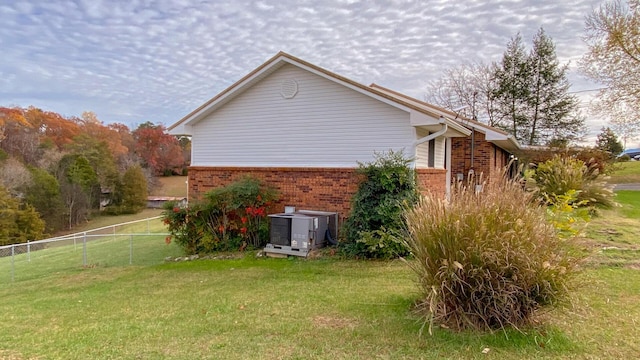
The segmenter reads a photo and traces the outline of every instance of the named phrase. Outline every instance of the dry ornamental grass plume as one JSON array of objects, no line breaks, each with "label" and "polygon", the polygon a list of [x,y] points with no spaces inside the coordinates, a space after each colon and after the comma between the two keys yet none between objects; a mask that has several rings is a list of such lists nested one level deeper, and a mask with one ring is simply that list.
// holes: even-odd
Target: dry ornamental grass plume
[{"label": "dry ornamental grass plume", "polygon": [[543,307],[557,304],[566,297],[577,259],[568,254],[568,242],[559,238],[554,228],[545,220],[545,210],[537,204],[532,194],[523,190],[520,182],[504,178],[485,183],[481,191],[477,191],[477,187],[459,184],[452,192],[449,201],[431,196],[423,197],[416,206],[406,212],[407,230],[406,243],[416,259],[409,261],[417,276],[422,295],[418,308],[430,330],[434,324],[460,330],[468,328],[486,330],[499,329],[511,326],[516,328],[532,323],[534,314]]}]

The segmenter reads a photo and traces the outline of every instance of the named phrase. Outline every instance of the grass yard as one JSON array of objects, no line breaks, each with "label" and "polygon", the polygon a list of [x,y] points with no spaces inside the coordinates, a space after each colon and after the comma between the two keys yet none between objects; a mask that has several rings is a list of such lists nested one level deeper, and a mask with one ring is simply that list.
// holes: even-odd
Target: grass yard
[{"label": "grass yard", "polygon": [[609,179],[608,182],[613,184],[634,183],[640,183],[640,161],[630,161],[626,162],[621,162],[614,165],[614,170]]},{"label": "grass yard", "polygon": [[[603,359],[637,358],[640,353],[640,223],[640,192],[619,192],[617,200],[622,206],[602,213],[589,224],[583,244],[592,254],[578,277],[571,305],[542,315],[540,327],[487,334],[453,332],[436,328],[433,335],[418,335],[422,323],[409,311],[418,294],[413,275],[404,262],[350,261],[332,257],[313,259],[273,259],[255,258],[252,253],[226,260],[199,260],[187,262],[163,262],[165,256],[178,256],[180,251],[176,246],[164,244],[164,235],[135,240],[133,265],[128,265],[130,239],[116,237],[92,244],[88,266],[82,267],[81,253],[63,247],[48,249],[27,263],[23,254],[15,258],[16,281],[12,282],[5,276],[11,265],[9,257],[0,258],[0,310],[4,317],[0,324],[0,359],[389,359],[554,359],[558,358]],[[162,231],[159,222],[150,227],[155,231]]]},{"label": "grass yard", "polygon": [[170,176],[168,177],[159,177],[158,179],[161,185],[158,189],[156,189],[153,193],[148,195],[158,196],[187,197],[187,185],[186,181],[188,180],[188,176]]}]

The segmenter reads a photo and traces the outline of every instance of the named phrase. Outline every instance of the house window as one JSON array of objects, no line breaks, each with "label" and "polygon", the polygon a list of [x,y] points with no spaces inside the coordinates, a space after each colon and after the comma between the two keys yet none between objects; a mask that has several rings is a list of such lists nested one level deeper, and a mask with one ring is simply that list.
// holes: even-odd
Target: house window
[{"label": "house window", "polygon": [[433,139],[428,142],[428,167],[431,168],[435,167],[435,139]]}]

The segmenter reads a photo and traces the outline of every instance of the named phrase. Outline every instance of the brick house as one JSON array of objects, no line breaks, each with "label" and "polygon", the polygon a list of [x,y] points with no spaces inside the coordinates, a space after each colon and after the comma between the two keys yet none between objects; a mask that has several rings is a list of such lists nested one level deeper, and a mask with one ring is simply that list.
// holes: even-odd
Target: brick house
[{"label": "brick house", "polygon": [[519,145],[506,134],[482,124],[458,117],[451,112],[376,85],[366,86],[285,53],[281,52],[168,128],[171,134],[192,136],[192,156],[189,171],[189,197],[196,198],[213,188],[225,185],[248,173],[274,186],[279,190],[281,201],[273,211],[281,211],[285,204],[312,210],[337,211],[344,217],[349,213],[350,201],[359,181],[355,172],[358,164],[373,161],[375,153],[391,150],[402,151],[412,160],[421,188],[444,196],[459,173],[468,174],[470,169],[491,173],[494,167],[504,165],[512,151]]},{"label": "brick house", "polygon": [[421,106],[427,108],[441,116],[451,118],[471,131],[470,135],[465,137],[456,137],[451,139],[451,163],[449,168],[452,177],[451,181],[466,180],[471,176],[477,179],[481,176],[486,177],[495,176],[499,170],[508,165],[514,153],[518,153],[521,149],[515,137],[504,131],[465,117],[460,116],[454,112],[439,107],[407,96],[372,83],[371,87],[383,91]]}]

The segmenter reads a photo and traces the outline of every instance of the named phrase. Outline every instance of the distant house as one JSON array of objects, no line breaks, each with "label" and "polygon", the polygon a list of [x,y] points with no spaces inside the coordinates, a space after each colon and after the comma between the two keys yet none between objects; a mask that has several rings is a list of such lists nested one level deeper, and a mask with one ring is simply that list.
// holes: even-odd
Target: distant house
[{"label": "distant house", "polygon": [[180,207],[183,207],[187,205],[187,197],[179,197],[157,196],[147,196],[147,208],[163,208],[164,204],[168,202],[173,202]]},{"label": "distant house", "polygon": [[277,187],[281,195],[281,204],[316,210],[337,211],[343,216],[348,215],[351,197],[357,188],[358,180],[355,172],[358,162],[365,163],[374,159],[374,153],[391,150],[402,151],[413,160],[421,189],[445,196],[453,182],[482,172],[488,175],[507,163],[512,152],[518,149],[518,143],[509,134],[471,120],[459,118],[456,114],[377,85],[366,86],[285,53],[281,52],[168,128],[171,134],[192,135],[192,159],[189,171],[189,198],[198,198],[210,189],[225,185],[248,173]]}]

